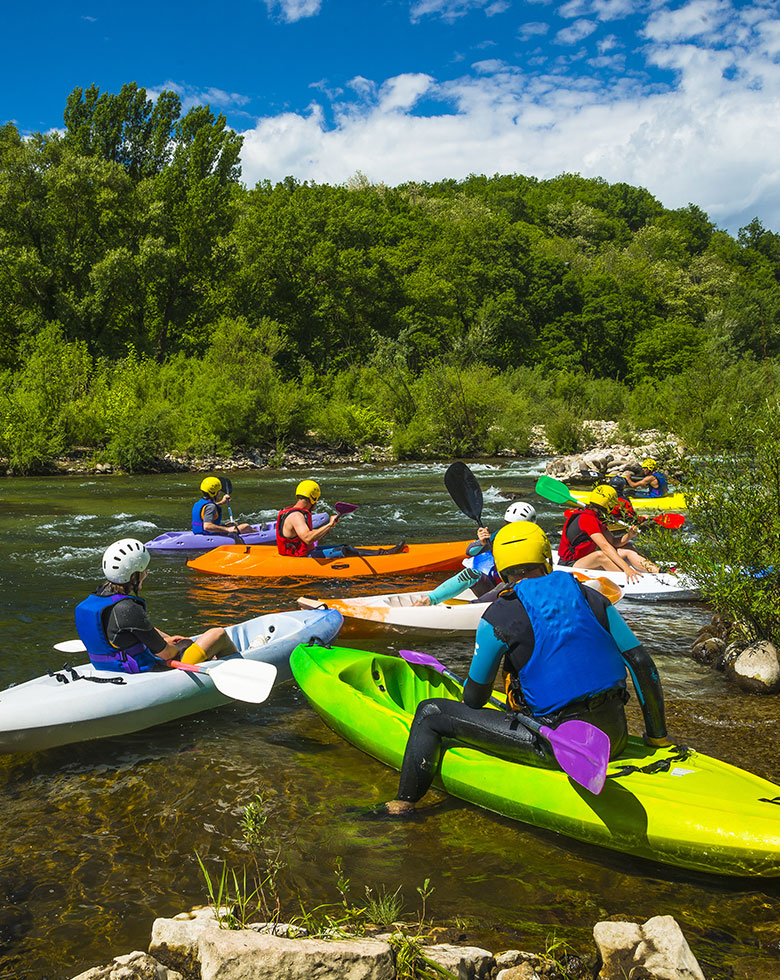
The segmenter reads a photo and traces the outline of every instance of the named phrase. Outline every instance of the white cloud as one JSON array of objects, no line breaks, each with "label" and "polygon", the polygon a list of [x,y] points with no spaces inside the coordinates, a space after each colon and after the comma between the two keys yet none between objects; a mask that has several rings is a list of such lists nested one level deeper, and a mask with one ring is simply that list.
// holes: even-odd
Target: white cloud
[{"label": "white cloud", "polygon": [[264,0],[270,14],[279,16],[284,21],[290,23],[319,14],[321,7],[322,0]]},{"label": "white cloud", "polygon": [[584,19],[574,21],[570,26],[559,31],[555,37],[555,42],[559,44],[575,44],[592,34],[597,28],[597,24],[593,21]]},{"label": "white cloud", "polygon": [[[248,185],[262,178],[277,180],[287,176],[341,184],[357,171],[385,183],[465,177],[470,173],[519,173],[547,178],[568,170],[646,187],[670,208],[696,202],[716,221],[734,231],[757,214],[769,228],[780,229],[780,22],[774,7],[739,9],[709,0],[695,0],[674,12],[687,11],[684,18],[661,20],[667,5],[651,14],[652,33],[640,52],[650,67],[669,69],[674,80],[663,88],[638,72],[607,81],[595,73],[585,76],[564,72],[533,75],[495,61],[478,63],[483,73],[440,83],[429,75],[409,73],[376,83],[361,77],[352,80],[353,102],[332,103],[328,121],[321,107],[261,119],[245,136],[242,171]],[[705,10],[723,26],[712,38],[691,34],[700,22],[691,14]],[[414,108],[422,97],[448,107],[435,116],[422,116]],[[617,46],[602,38],[601,55]]]},{"label": "white cloud", "polygon": [[645,35],[652,40],[663,42],[685,41],[706,36],[713,36],[718,33],[731,12],[732,8],[728,0],[693,0],[678,9],[672,10],[665,7],[655,12],[646,25]]},{"label": "white cloud", "polygon": [[538,36],[542,36],[547,34],[549,30],[549,25],[544,22],[525,22],[519,29],[518,34],[522,40],[526,40],[531,37]]},{"label": "white cloud", "polygon": [[503,12],[509,8],[509,3],[504,0],[413,0],[410,9],[410,17],[413,22],[417,22],[426,16],[437,16],[450,22],[465,15],[473,10],[484,9],[487,15],[491,16]]},{"label": "white cloud", "polygon": [[250,97],[237,93],[231,93],[215,88],[200,88],[190,85],[167,81],[164,84],[147,89],[148,98],[156,99],[162,91],[172,91],[180,97],[184,113],[193,107],[209,103],[213,108],[237,110],[250,103]]}]

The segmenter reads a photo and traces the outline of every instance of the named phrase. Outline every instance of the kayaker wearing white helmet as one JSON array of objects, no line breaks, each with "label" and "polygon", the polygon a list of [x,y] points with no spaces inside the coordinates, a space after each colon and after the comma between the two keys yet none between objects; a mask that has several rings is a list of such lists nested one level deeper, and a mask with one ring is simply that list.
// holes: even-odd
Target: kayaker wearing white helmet
[{"label": "kayaker wearing white helmet", "polygon": [[573,567],[624,572],[628,582],[639,581],[639,573],[657,573],[660,568],[639,553],[630,540],[639,532],[637,527],[630,528],[618,538],[607,526],[608,517],[619,504],[617,492],[612,486],[604,484],[596,487],[590,494],[584,508],[574,508],[565,512],[565,520],[558,549],[559,563]]},{"label": "kayaker wearing white helmet", "polygon": [[129,673],[137,673],[165,668],[168,661],[176,659],[194,664],[213,657],[235,654],[237,649],[222,628],[212,628],[200,636],[197,643],[188,637],[168,634],[154,627],[146,612],[146,602],[137,595],[146,578],[150,555],[141,541],[127,537],[114,543],[103,553],[102,566],[106,580],[100,588],[77,606],[75,612],[77,632],[87,650],[91,664],[101,670]]},{"label": "kayaker wearing white helmet", "polygon": [[[488,528],[485,526],[478,529],[478,540],[468,546],[463,570],[448,579],[431,592],[418,598],[415,605],[436,605],[453,598],[470,588],[475,591],[481,601],[486,601],[485,596],[501,583],[492,560],[492,543],[498,531],[491,534]],[[505,524],[520,521],[536,522],[536,511],[532,505],[524,501],[514,501],[507,509],[504,516]]]},{"label": "kayaker wearing white helmet", "polygon": [[[558,767],[548,743],[522,725],[517,714],[531,715],[538,722],[553,728],[564,721],[578,719],[597,726],[609,736],[611,758],[619,754],[626,745],[626,665],[630,670],[642,709],[648,745],[668,745],[662,691],[655,665],[617,611],[601,593],[584,586],[568,573],[552,571],[551,551],[547,537],[539,526],[526,521],[505,525],[494,538],[493,551],[496,567],[507,587],[486,610],[478,626],[475,647],[462,702],[438,697],[418,704],[404,755],[397,797],[375,812],[398,816],[408,816],[436,778],[445,744],[465,745],[523,764]],[[502,712],[486,706],[502,663],[507,671],[508,708]]]},{"label": "kayaker wearing white helmet", "polygon": [[217,497],[222,490],[222,483],[217,477],[207,477],[200,483],[201,497],[192,507],[192,530],[194,534],[223,535],[232,536],[253,532],[254,528],[249,524],[232,521],[222,524],[222,505],[230,501],[230,495],[224,492],[218,501]]}]

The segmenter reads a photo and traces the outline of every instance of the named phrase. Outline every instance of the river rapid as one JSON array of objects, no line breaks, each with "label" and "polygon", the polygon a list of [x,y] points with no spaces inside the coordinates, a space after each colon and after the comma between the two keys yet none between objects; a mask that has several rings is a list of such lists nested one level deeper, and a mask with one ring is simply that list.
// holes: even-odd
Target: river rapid
[{"label": "river rapid", "polygon": [[[428,877],[435,888],[427,909],[437,924],[456,923],[470,942],[493,949],[520,948],[540,952],[557,937],[588,953],[593,923],[610,916],[637,918],[670,913],[679,921],[708,978],[776,978],[780,948],[780,883],[704,876],[624,856],[515,823],[449,798],[419,821],[398,824],[357,819],[347,808],[394,797],[398,776],[325,729],[294,684],[286,684],[261,707],[237,703],[136,734],[29,755],[0,757],[3,828],[0,846],[0,978],[63,979],[129,950],[146,948],[153,917],[172,915],[208,900],[196,853],[216,873],[223,859],[239,867],[245,858],[239,822],[243,807],[261,793],[268,815],[269,845],[283,849],[283,892],[296,911],[296,893],[307,906],[337,899],[334,869],[340,857],[357,903],[367,887],[401,888],[410,909],[418,905],[416,889]],[[74,636],[73,606],[99,584],[101,551],[123,535],[147,540],[164,531],[187,528],[200,475],[3,479],[0,490],[5,521],[0,568],[0,689],[63,665],[52,644]],[[743,694],[687,656],[692,637],[711,615],[702,604],[622,605],[621,611],[657,661],[664,688],[670,732],[681,741],[780,783],[780,700]],[[351,501],[360,505],[330,538],[357,544],[456,540],[471,537],[475,527],[455,509],[443,486],[443,463],[328,468],[312,474],[323,486],[323,502]],[[415,588],[420,579],[277,587],[199,574],[186,567],[184,555],[154,555],[144,594],[154,621],[172,634],[236,621],[264,612],[294,607],[298,594],[327,596]],[[499,527],[506,504],[499,491],[526,492],[547,531],[560,526],[561,509],[535,498],[531,489],[542,462],[523,461],[474,464],[485,495],[485,521]],[[465,673],[472,645],[466,637],[346,627],[342,643],[389,653],[405,647],[423,649]],[[233,473],[233,513],[250,521],[271,520],[305,474],[283,471]],[[631,728],[642,731],[634,698],[628,706]]]}]

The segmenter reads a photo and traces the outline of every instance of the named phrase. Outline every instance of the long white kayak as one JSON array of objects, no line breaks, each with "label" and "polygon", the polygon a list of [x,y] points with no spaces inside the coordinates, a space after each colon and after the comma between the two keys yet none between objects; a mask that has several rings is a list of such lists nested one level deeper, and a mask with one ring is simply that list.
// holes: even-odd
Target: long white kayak
[{"label": "long white kayak", "polygon": [[639,602],[694,601],[700,599],[700,592],[692,580],[683,574],[661,573],[655,574],[641,573],[638,582],[628,582],[625,574],[620,572],[574,568],[557,564],[557,554],[554,558],[556,570],[576,573],[578,577],[599,578],[606,578],[621,589],[625,600]]},{"label": "long white kayak", "polygon": [[[423,605],[417,604],[429,594],[425,590],[390,594],[321,600],[302,596],[296,601],[305,609],[335,609],[345,617],[378,623],[388,626],[445,631],[474,632],[488,603],[477,598],[471,590],[467,589],[456,597],[436,605]],[[577,576],[589,585],[604,593],[613,603],[620,599],[620,590],[614,587],[611,582],[592,575],[588,576]]]},{"label": "long white kayak", "polygon": [[[72,668],[63,668],[0,692],[0,753],[35,751],[76,742],[127,734],[228,703],[230,699],[218,692],[207,673],[195,673],[172,669],[131,675],[97,670],[90,663]],[[291,679],[289,657],[295,646],[316,638],[327,644],[335,637],[344,621],[337,610],[283,612],[263,615],[226,628],[243,659],[271,663],[277,668],[277,683]],[[208,661],[209,666],[221,661]]]}]

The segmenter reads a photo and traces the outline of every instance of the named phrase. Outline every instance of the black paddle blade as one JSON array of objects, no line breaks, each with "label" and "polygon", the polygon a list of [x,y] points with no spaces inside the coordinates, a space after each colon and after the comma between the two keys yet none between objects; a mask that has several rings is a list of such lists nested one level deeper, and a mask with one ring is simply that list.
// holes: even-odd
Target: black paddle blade
[{"label": "black paddle blade", "polygon": [[222,491],[228,495],[228,496],[232,496],[232,482],[229,478],[223,477],[220,480],[222,487]]},{"label": "black paddle blade", "polygon": [[445,485],[454,502],[463,514],[472,519],[479,525],[481,521],[483,506],[483,495],[478,481],[468,466],[461,461],[456,461],[449,466],[444,476]]}]

